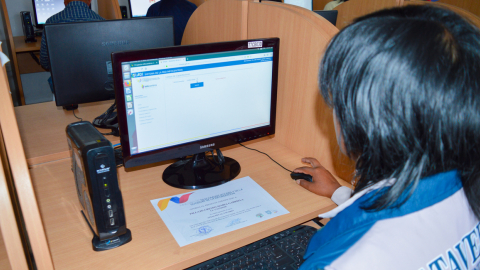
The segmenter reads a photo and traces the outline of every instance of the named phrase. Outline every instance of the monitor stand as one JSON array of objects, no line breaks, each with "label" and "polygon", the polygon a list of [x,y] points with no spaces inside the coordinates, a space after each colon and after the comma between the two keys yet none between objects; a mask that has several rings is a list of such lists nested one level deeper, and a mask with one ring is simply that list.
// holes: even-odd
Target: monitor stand
[{"label": "monitor stand", "polygon": [[210,187],[225,183],[235,178],[240,172],[240,164],[232,158],[224,157],[219,149],[216,149],[217,155],[213,155],[213,150],[211,156],[207,156],[205,152],[193,155],[193,157],[188,159],[183,159],[172,164],[166,168],[162,176],[164,182],[171,186],[186,189],[198,189]]},{"label": "monitor stand", "polygon": [[72,111],[78,109],[78,104],[71,104],[73,105],[69,105],[63,106],[63,109],[68,111]]}]

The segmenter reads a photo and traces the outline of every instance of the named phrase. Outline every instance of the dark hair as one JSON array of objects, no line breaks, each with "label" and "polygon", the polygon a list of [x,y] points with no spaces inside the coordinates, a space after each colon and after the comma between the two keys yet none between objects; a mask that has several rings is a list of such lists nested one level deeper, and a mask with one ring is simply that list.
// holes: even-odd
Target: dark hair
[{"label": "dark hair", "polygon": [[396,184],[365,209],[378,210],[401,205],[404,201],[399,201],[400,195],[406,191],[412,193],[421,178],[442,172],[457,170],[461,178],[465,194],[475,215],[480,218],[480,31],[454,12],[430,6],[407,6],[380,11],[360,18],[337,34],[329,44],[320,67],[320,90],[326,102],[333,107],[341,128],[346,151],[350,158],[356,160],[355,193],[384,179],[396,178]]}]

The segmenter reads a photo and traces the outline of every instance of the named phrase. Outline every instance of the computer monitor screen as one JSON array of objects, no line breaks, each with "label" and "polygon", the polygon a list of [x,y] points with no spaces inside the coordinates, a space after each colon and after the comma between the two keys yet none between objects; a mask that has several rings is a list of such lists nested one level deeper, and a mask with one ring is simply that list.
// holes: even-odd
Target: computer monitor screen
[{"label": "computer monitor screen", "polygon": [[337,17],[338,15],[338,11],[336,10],[315,10],[314,12],[326,19],[328,21],[335,26],[336,26]]},{"label": "computer monitor screen", "polygon": [[223,183],[235,177],[240,172],[240,165],[233,159],[224,156],[217,149],[217,155],[213,155],[213,150],[250,140],[275,134],[275,127],[279,38],[237,41],[175,47],[160,49],[116,53],[112,54],[115,82],[117,109],[124,163],[126,168],[193,155],[192,159],[183,159],[169,166],[163,173],[163,180],[173,186],[183,188],[203,188]]},{"label": "computer monitor screen", "polygon": [[32,0],[35,15],[36,25],[37,28],[42,28],[48,18],[49,18],[53,15],[61,11],[65,8],[64,1],[65,0]]},{"label": "computer monitor screen", "polygon": [[138,17],[142,17],[146,16],[149,7],[153,4],[157,2],[159,2],[162,0],[129,0],[130,14],[131,18]]},{"label": "computer monitor screen", "polygon": [[45,31],[56,105],[61,106],[67,106],[90,102],[112,99],[116,96],[113,87],[113,75],[111,61],[111,52],[174,46],[173,17],[156,17],[154,18],[147,18],[124,20],[113,20],[56,24],[49,24],[45,26]]}]

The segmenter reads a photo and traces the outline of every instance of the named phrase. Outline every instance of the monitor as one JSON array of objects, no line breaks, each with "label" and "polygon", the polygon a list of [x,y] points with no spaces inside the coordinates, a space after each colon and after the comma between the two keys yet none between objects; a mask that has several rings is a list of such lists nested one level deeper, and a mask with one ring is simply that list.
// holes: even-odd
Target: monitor
[{"label": "monitor", "polygon": [[65,8],[64,0],[32,0],[33,7],[35,16],[35,24],[37,28],[43,28],[44,25],[47,19],[51,17],[53,15],[61,11]]},{"label": "monitor", "polygon": [[162,176],[163,180],[171,186],[182,188],[204,188],[224,183],[236,177],[240,171],[240,164],[233,159],[222,155],[220,148],[275,134],[279,38],[271,38],[173,47],[168,48],[112,53],[117,109],[124,165],[127,168],[178,158],[183,158],[167,167]]},{"label": "monitor", "polygon": [[336,10],[315,10],[314,12],[326,19],[328,21],[335,26],[336,26],[337,17],[338,15],[338,11]]},{"label": "monitor", "polygon": [[111,53],[118,51],[165,47],[174,45],[173,17],[156,17],[154,18],[147,18],[123,20],[112,20],[55,24],[49,24],[45,26],[45,31],[56,105],[64,107],[84,103],[111,99],[115,97],[113,86],[113,76],[111,62]]},{"label": "monitor", "polygon": [[130,13],[131,18],[138,17],[142,17],[146,16],[149,7],[153,4],[157,2],[159,2],[162,0],[128,0]]}]

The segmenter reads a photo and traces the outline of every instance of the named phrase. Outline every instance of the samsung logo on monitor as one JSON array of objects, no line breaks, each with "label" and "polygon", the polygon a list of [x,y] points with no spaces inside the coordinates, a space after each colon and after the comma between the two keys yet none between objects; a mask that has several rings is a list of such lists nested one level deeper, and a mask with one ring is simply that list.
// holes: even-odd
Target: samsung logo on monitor
[{"label": "samsung logo on monitor", "polygon": [[215,143],[210,144],[201,146],[200,145],[200,149],[208,148],[211,147],[215,146]]},{"label": "samsung logo on monitor", "polygon": [[118,41],[111,41],[101,42],[102,46],[110,46],[125,45],[129,44],[129,41],[127,40],[120,40]]}]

